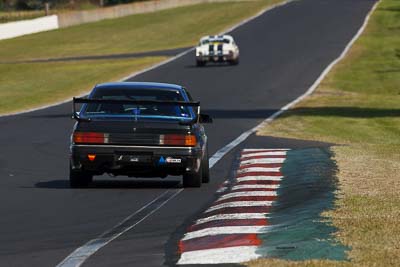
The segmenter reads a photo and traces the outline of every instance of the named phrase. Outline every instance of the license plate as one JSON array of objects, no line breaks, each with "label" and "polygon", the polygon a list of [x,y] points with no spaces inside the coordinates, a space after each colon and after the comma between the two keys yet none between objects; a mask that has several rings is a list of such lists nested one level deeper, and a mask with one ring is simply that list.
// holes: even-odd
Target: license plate
[{"label": "license plate", "polygon": [[127,163],[150,163],[152,162],[152,158],[151,155],[118,155],[116,158],[117,161]]}]

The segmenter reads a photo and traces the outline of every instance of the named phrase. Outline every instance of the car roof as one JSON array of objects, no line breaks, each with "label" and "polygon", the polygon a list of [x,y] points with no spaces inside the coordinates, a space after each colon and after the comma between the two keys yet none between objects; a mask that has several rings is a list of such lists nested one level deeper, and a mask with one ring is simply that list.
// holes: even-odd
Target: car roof
[{"label": "car roof", "polygon": [[121,88],[132,89],[159,89],[164,90],[162,89],[169,90],[177,90],[182,91],[183,87],[179,85],[166,83],[146,82],[111,82],[109,83],[105,83],[97,84],[94,89],[101,88],[116,88],[123,89]]},{"label": "car roof", "polygon": [[204,36],[199,40],[202,40],[200,41],[209,39],[212,40],[217,40],[227,38],[225,39],[233,40],[233,37],[230,35],[207,35],[209,36]]},{"label": "car roof", "polygon": [[[185,101],[190,101],[190,97],[188,97],[187,93],[184,87],[180,85],[174,84],[165,83],[149,82],[109,82],[107,83],[97,84],[92,91],[89,96],[89,98],[95,93],[96,89],[104,89],[102,88],[113,90],[128,89],[126,90],[133,89],[145,89],[153,90],[151,89],[170,91],[179,91],[182,95]],[[163,116],[167,118],[157,118],[164,120],[164,119],[168,120],[171,119],[167,116]],[[119,116],[109,115],[109,117],[117,117]],[[195,114],[190,110],[191,115]],[[191,118],[186,118],[189,119]]]}]

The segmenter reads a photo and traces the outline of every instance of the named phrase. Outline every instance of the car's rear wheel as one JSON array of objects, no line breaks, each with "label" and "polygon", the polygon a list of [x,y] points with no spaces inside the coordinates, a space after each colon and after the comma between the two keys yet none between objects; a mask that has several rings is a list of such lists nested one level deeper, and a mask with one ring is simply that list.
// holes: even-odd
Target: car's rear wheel
[{"label": "car's rear wheel", "polygon": [[183,175],[183,187],[187,188],[188,187],[201,187],[202,179],[202,167],[201,165],[198,172],[188,172]]},{"label": "car's rear wheel", "polygon": [[90,183],[91,183],[93,179],[93,175],[89,173],[84,171],[74,170],[70,167],[70,173],[69,177],[70,187],[73,188],[81,188],[88,187]]},{"label": "car's rear wheel", "polygon": [[204,157],[203,156],[202,164],[201,169],[202,167],[202,182],[205,183],[209,183],[210,181],[209,163],[208,149],[207,151],[206,149],[206,153]]},{"label": "car's rear wheel", "polygon": [[239,63],[239,57],[235,58],[237,59],[231,60],[230,64],[233,65],[238,65]]}]

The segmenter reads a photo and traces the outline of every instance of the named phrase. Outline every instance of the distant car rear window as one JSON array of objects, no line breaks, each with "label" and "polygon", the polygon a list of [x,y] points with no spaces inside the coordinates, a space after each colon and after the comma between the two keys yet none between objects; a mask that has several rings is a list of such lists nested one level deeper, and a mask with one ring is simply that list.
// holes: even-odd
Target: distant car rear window
[{"label": "distant car rear window", "polygon": [[[104,103],[97,103],[93,104],[87,104],[83,110],[82,115],[89,116],[117,116],[143,118],[157,118],[161,117],[184,118],[191,118],[192,115],[191,108],[186,106],[149,104],[147,105],[125,104]],[[180,91],[176,90],[154,89],[130,89],[108,88],[97,88],[90,98],[98,99],[113,100],[135,100],[139,101],[144,100],[171,101],[183,101],[185,100]]]},{"label": "distant car rear window", "polygon": [[231,42],[229,41],[231,40],[227,39],[223,38],[225,39],[207,39],[202,41],[201,44],[204,45],[211,43],[225,43],[229,44]]}]

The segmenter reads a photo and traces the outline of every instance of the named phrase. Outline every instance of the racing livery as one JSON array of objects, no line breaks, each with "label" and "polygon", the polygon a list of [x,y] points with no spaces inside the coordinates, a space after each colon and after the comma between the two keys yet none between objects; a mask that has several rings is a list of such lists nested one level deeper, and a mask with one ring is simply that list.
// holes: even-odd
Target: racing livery
[{"label": "racing livery", "polygon": [[[158,83],[129,82],[97,84],[87,98],[73,98],[73,118],[77,119],[71,136],[70,157],[70,187],[81,187],[88,186],[94,175],[101,175],[107,173],[113,176],[122,175],[133,177],[159,177],[163,178],[169,175],[183,175],[183,187],[200,187],[202,182],[209,182],[209,173],[207,143],[207,137],[202,123],[213,122],[210,117],[200,113],[200,102],[194,102],[186,89],[178,85]],[[80,112],[76,112],[76,105],[81,105]]]},{"label": "racing livery", "polygon": [[232,36],[228,35],[219,35],[217,36],[205,36],[201,38],[199,43],[196,49],[196,60],[197,66],[204,66],[208,62],[228,62],[233,65],[239,64],[239,49]]}]

